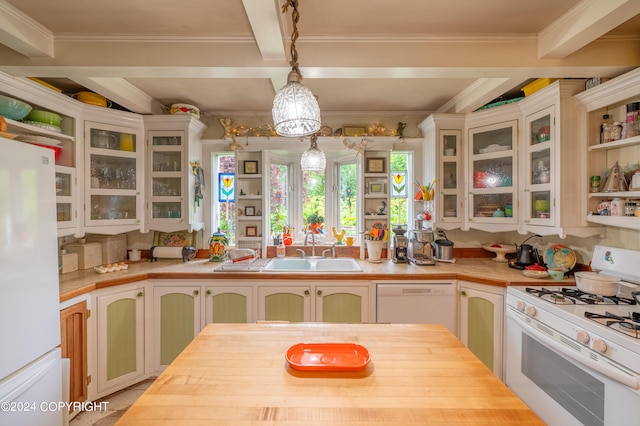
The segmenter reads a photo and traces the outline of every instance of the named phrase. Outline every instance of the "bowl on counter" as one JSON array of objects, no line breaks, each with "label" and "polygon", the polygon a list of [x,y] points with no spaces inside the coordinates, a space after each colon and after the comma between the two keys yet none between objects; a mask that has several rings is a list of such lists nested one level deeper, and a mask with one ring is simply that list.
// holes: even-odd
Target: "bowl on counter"
[{"label": "bowl on counter", "polygon": [[31,105],[28,104],[17,99],[2,95],[0,95],[0,113],[3,117],[8,118],[14,120],[20,120],[26,117],[30,113],[32,109]]},{"label": "bowl on counter", "polygon": [[496,255],[492,260],[496,262],[503,263],[507,263],[506,254],[514,253],[517,251],[516,247],[512,244],[488,243],[482,244],[482,248],[488,251],[495,253]]}]

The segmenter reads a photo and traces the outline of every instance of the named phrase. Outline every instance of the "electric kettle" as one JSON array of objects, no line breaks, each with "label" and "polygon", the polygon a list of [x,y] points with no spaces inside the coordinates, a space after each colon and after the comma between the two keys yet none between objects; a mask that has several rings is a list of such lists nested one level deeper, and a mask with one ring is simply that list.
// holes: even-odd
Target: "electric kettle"
[{"label": "electric kettle", "polygon": [[513,268],[518,269],[523,269],[527,266],[536,264],[540,262],[540,258],[538,252],[536,248],[529,244],[525,244],[528,240],[534,237],[541,237],[541,235],[536,234],[526,238],[520,246],[514,243],[517,250],[516,262],[510,261],[508,265]]}]

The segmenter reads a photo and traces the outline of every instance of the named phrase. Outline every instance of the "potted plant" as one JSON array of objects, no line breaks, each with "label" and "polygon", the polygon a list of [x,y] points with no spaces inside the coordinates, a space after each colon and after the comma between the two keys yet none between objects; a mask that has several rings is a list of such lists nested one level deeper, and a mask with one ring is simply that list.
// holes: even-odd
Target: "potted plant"
[{"label": "potted plant", "polygon": [[322,233],[323,233],[322,228],[322,224],[324,221],[324,217],[318,214],[317,210],[315,213],[310,214],[307,218],[307,223],[310,230],[317,234]]}]

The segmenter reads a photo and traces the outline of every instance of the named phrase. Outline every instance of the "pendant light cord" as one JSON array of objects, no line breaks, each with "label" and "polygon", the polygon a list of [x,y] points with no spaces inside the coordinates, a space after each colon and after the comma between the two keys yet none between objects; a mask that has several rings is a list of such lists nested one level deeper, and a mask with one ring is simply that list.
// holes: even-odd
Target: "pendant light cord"
[{"label": "pendant light cord", "polygon": [[295,43],[299,35],[297,25],[300,16],[298,10],[298,0],[287,0],[282,7],[282,12],[286,13],[290,5],[292,8],[292,15],[293,31],[291,37],[290,53],[291,55],[290,66],[291,64],[293,70],[300,74],[299,66],[298,61],[298,55],[297,51],[295,47]]}]

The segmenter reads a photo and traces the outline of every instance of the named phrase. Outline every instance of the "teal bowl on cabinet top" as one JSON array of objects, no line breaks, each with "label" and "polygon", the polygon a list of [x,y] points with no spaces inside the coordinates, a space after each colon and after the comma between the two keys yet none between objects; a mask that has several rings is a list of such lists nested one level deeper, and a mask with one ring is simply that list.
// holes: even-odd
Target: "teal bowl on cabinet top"
[{"label": "teal bowl on cabinet top", "polygon": [[31,105],[16,99],[6,96],[0,95],[0,113],[3,117],[8,118],[14,120],[20,120],[27,116],[31,111],[32,109]]}]

